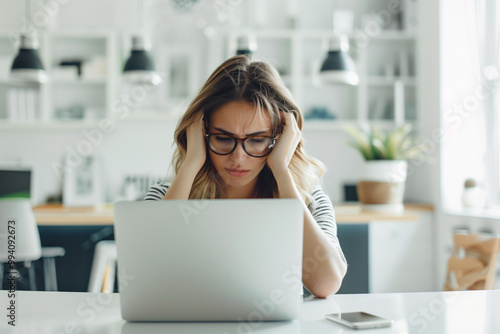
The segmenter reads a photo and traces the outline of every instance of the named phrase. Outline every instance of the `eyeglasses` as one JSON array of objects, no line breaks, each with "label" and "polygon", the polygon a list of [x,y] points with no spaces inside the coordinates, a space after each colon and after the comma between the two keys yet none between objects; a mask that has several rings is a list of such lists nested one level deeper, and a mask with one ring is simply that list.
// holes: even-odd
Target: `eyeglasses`
[{"label": "eyeglasses", "polygon": [[207,145],[212,152],[219,155],[229,155],[235,150],[239,141],[240,141],[244,151],[249,155],[253,157],[263,157],[270,154],[276,142],[276,138],[264,136],[255,136],[243,138],[236,138],[227,134],[215,133],[210,134],[206,134]]}]

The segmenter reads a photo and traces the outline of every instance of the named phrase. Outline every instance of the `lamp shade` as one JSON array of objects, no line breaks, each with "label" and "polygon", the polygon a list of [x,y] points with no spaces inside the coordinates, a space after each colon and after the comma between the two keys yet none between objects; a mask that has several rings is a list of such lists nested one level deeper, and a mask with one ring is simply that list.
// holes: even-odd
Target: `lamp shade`
[{"label": "lamp shade", "polygon": [[359,78],[356,69],[356,65],[348,53],[349,47],[347,36],[343,35],[338,36],[336,35],[330,39],[328,52],[325,60],[324,60],[320,70],[320,76],[323,82],[328,83],[334,83],[356,85],[359,83]]},{"label": "lamp shade", "polygon": [[16,262],[38,260],[41,256],[41,244],[38,229],[29,199],[5,199],[0,201],[0,262],[5,263],[9,261],[9,255],[13,256]]},{"label": "lamp shade", "polygon": [[132,48],[131,53],[125,64],[123,71],[124,76],[128,82],[135,84],[139,84],[143,83],[157,85],[161,82],[161,78],[156,72],[154,60],[146,49],[144,39],[139,36],[134,36],[132,39]]},{"label": "lamp shade", "polygon": [[47,81],[47,76],[37,50],[37,45],[35,37],[30,37],[26,35],[21,35],[19,52],[14,59],[11,68],[11,78],[28,81],[43,83]]},{"label": "lamp shade", "polygon": [[248,35],[243,35],[238,37],[237,42],[237,48],[236,55],[238,55],[253,54],[257,49],[257,44],[255,36],[252,34],[246,34]]}]

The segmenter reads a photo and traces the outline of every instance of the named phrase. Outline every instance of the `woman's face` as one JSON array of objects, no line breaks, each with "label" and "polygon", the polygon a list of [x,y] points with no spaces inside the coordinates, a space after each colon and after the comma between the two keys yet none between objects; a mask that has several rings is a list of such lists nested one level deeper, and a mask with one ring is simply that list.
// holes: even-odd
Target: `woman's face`
[{"label": "woman's face", "polygon": [[[272,136],[271,121],[267,115],[263,117],[259,117],[257,113],[256,108],[253,104],[246,102],[236,101],[227,103],[212,112],[209,120],[208,133],[222,133],[231,135],[237,138],[244,138],[257,133],[264,136]],[[244,151],[240,141],[233,152],[227,155],[218,155],[209,150],[209,155],[212,162],[219,175],[224,182],[227,188],[235,187],[240,189],[225,189],[230,191],[235,190],[244,193],[249,193],[254,191],[258,175],[266,163],[267,156],[258,158],[250,156]]]}]

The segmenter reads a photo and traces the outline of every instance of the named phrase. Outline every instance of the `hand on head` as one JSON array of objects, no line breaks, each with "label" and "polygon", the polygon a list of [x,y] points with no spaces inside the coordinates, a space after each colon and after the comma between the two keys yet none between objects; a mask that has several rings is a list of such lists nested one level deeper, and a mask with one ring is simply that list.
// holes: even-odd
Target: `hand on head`
[{"label": "hand on head", "polygon": [[294,116],[291,112],[287,112],[281,111],[283,126],[282,132],[278,136],[277,141],[273,150],[267,159],[267,164],[276,176],[276,173],[285,172],[287,169],[289,164],[302,137],[301,131]]},{"label": "hand on head", "polygon": [[186,131],[187,143],[187,150],[185,162],[191,166],[196,166],[199,171],[205,162],[206,158],[205,131],[205,123],[203,117],[200,117],[200,119],[196,121],[188,127]]}]

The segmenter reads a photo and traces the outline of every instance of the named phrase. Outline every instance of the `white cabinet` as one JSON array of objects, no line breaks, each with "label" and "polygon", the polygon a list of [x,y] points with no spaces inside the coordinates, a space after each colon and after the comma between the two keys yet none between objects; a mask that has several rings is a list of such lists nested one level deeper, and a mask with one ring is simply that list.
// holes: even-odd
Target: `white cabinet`
[{"label": "white cabinet", "polygon": [[376,221],[370,223],[369,234],[369,293],[409,292],[430,291],[435,290],[434,281],[434,273],[432,220],[430,214],[421,213],[418,221]]}]

